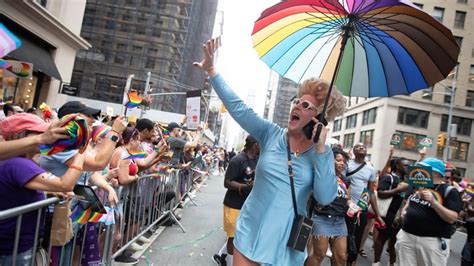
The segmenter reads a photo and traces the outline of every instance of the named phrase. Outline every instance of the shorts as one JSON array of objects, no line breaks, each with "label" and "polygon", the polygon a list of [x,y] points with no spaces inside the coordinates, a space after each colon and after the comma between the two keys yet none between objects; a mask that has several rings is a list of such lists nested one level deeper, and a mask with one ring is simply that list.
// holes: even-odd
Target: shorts
[{"label": "shorts", "polygon": [[319,236],[336,237],[347,236],[348,234],[345,218],[339,216],[317,215],[315,214],[312,216],[313,224],[312,232],[314,236]]},{"label": "shorts", "polygon": [[231,238],[235,237],[235,232],[237,219],[240,213],[240,210],[231,208],[224,205],[224,227],[223,225],[224,230],[227,234],[227,238]]}]

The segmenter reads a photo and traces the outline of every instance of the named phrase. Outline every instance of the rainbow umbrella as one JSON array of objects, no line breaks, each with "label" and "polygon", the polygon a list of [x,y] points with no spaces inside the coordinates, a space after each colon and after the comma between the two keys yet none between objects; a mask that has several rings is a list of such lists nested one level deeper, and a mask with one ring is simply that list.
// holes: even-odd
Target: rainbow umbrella
[{"label": "rainbow umbrella", "polygon": [[[447,76],[456,64],[460,50],[450,30],[408,1],[388,0],[287,0],[266,9],[255,23],[252,35],[253,44],[260,58],[271,68],[283,76],[299,83],[310,77],[319,77],[331,81],[331,88],[335,85],[345,96],[374,97],[408,94],[433,85]],[[326,99],[323,116],[328,103]]]}]

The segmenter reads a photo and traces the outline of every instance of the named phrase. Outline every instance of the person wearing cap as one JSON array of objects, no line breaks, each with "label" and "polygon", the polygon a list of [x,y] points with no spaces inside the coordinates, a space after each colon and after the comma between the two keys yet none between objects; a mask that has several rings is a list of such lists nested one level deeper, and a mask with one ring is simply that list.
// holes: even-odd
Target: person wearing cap
[{"label": "person wearing cap", "polygon": [[149,169],[156,164],[162,159],[162,155],[166,152],[168,148],[166,144],[165,140],[160,140],[155,143],[152,142],[157,140],[157,133],[155,129],[155,123],[149,119],[144,118],[138,120],[135,126],[135,130],[137,128],[140,139],[140,149],[147,153],[147,155],[145,158],[136,160],[139,171],[141,171]]},{"label": "person wearing cap", "polygon": [[180,139],[181,127],[177,122],[170,122],[167,127],[170,132],[170,137],[166,140],[170,148],[173,152],[173,156],[171,162],[173,165],[180,166],[178,165],[184,166],[184,150],[196,147],[200,143],[201,128],[198,127],[196,136],[191,141],[187,141],[181,138]]},{"label": "person wearing cap", "polygon": [[213,258],[219,265],[232,265],[234,249],[233,241],[235,236],[235,228],[240,211],[253,186],[255,174],[255,170],[260,152],[257,140],[253,136],[248,135],[245,140],[244,150],[233,158],[229,163],[229,165],[225,173],[224,186],[227,190],[223,201],[224,207],[223,218],[224,224],[223,228],[227,235],[227,241],[221,249],[219,253],[214,255]]},{"label": "person wearing cap", "polygon": [[[23,149],[23,154],[1,161],[0,162],[0,211],[28,204],[45,199],[43,191],[56,192],[67,192],[72,191],[82,171],[84,160],[84,156],[82,153],[75,156],[70,165],[61,177],[49,173],[32,160],[35,155],[39,154],[39,146],[36,144],[36,150],[30,149]],[[50,124],[45,122],[35,115],[24,113],[20,113],[8,117],[0,122],[0,133],[8,140],[18,140],[24,138],[28,138],[37,137],[46,132],[50,129]],[[31,262],[35,233],[38,212],[23,213],[16,265],[29,265]],[[13,245],[15,239],[16,217],[0,221],[0,265],[12,265]],[[42,223],[39,227],[43,228]]]},{"label": "person wearing cap", "polygon": [[459,213],[462,209],[462,204],[460,196],[456,189],[444,183],[445,165],[441,160],[431,157],[427,157],[420,164],[431,168],[434,187],[421,189],[408,198],[407,203],[401,213],[403,220],[402,230],[397,235],[397,241],[395,245],[398,260],[396,265],[447,265],[447,261],[450,253],[450,241],[452,233],[452,225],[457,221]]},{"label": "person wearing cap", "polygon": [[[313,191],[314,198],[323,205],[327,205],[336,198],[338,186],[334,168],[334,157],[331,148],[325,145],[328,128],[315,118],[322,112],[326,97],[328,97],[328,107],[326,111],[326,118],[329,122],[344,112],[346,100],[335,88],[329,96],[329,83],[312,77],[301,84],[298,93],[298,97],[292,101],[287,128],[283,128],[261,117],[241,100],[218,73],[214,65],[214,55],[219,45],[215,38],[203,45],[204,59],[194,65],[206,71],[214,89],[229,113],[243,129],[258,140],[261,152],[256,170],[254,185],[240,212],[236,227],[233,263],[237,265],[303,265],[306,256],[305,252],[300,252],[287,245],[296,216],[294,210],[305,216],[309,194]],[[289,172],[293,168],[296,203],[294,208]],[[312,140],[321,128],[319,139],[315,144]],[[308,137],[304,128],[308,128]]]}]

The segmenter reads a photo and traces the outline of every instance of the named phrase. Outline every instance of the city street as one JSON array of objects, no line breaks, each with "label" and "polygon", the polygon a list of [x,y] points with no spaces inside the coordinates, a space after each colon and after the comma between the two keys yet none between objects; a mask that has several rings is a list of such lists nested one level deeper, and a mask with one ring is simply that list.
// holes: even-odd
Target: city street
[{"label": "city street", "polygon": [[[225,192],[223,185],[223,176],[213,176],[206,181],[207,186],[201,186],[201,192],[196,193],[197,196],[195,200],[199,206],[195,206],[190,202],[188,202],[182,214],[182,218],[181,222],[187,233],[183,233],[177,225],[170,227],[166,227],[162,233],[140,259],[140,265],[203,265],[215,265],[212,259],[212,255],[221,248],[225,240],[225,234],[222,229],[222,202]],[[447,265],[460,265],[460,254],[466,237],[464,233],[458,232],[453,236],[453,240],[451,244],[451,255]],[[373,254],[371,250],[372,241],[369,237],[365,246],[368,256],[366,259],[359,257],[357,265],[370,266],[372,262]],[[382,257],[381,265],[388,265],[388,253],[384,253]],[[330,265],[329,259],[325,259],[323,265]]]}]

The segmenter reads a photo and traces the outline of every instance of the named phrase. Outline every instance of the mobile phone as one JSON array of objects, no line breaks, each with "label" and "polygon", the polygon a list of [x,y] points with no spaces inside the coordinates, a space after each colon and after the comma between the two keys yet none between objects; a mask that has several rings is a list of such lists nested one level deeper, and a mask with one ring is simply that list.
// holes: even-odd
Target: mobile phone
[{"label": "mobile phone", "polygon": [[103,214],[107,213],[107,212],[97,196],[94,191],[92,187],[84,185],[76,185],[74,188],[74,193],[80,201],[84,201],[80,204],[84,208],[92,207],[91,211],[96,212],[103,213]]},{"label": "mobile phone", "polygon": [[[312,132],[314,127],[316,123],[315,123],[312,119],[308,124],[304,126],[302,130],[307,138],[310,139],[312,138]],[[321,124],[317,129],[315,136],[313,139],[313,142],[316,143],[318,142],[320,134],[321,134],[322,126]],[[325,126],[327,126],[328,123],[322,113],[321,113],[316,116],[316,118]]]}]

